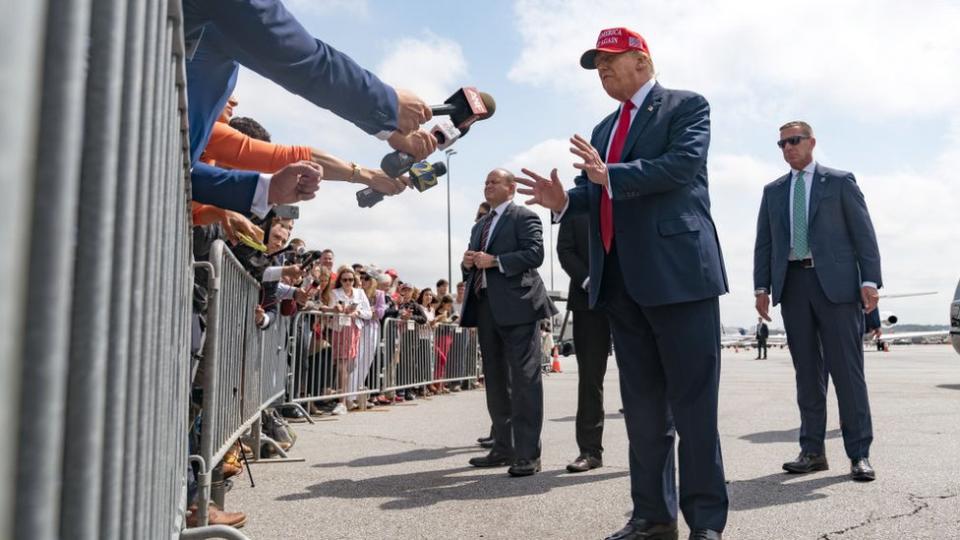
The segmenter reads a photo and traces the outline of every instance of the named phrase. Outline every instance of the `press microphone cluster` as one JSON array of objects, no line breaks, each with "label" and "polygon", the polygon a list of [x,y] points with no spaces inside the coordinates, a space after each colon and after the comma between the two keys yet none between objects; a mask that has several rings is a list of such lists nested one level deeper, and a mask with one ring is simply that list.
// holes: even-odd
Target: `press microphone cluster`
[{"label": "press microphone cluster", "polygon": [[[443,162],[436,162],[432,164],[426,161],[421,161],[408,167],[410,180],[411,185],[420,192],[426,191],[437,184],[440,177],[446,174],[447,170]],[[368,187],[356,193],[358,204],[361,208],[369,208],[380,202],[385,196],[381,193],[374,190],[373,188]]]},{"label": "press microphone cluster", "polygon": [[[496,107],[495,101],[489,94],[479,91],[472,87],[464,87],[456,92],[441,105],[430,106],[434,115],[450,115],[450,120],[442,120],[430,131],[437,139],[439,149],[445,149],[464,136],[472,124],[479,120],[487,119],[494,114]],[[381,169],[388,175],[395,178],[407,173],[416,161],[413,156],[399,151],[395,151],[385,156],[381,162]]]}]

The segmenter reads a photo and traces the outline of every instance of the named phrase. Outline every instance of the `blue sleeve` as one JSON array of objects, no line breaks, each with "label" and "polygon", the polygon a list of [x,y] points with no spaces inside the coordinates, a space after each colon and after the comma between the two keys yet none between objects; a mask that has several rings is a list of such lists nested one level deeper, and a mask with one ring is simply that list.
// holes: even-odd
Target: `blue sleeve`
[{"label": "blue sleeve", "polygon": [[607,164],[614,200],[621,200],[666,192],[683,187],[696,180],[706,161],[710,137],[709,103],[702,96],[693,95],[679,104],[676,111],[670,120],[668,145],[664,154],[652,159],[640,159],[624,163]]},{"label": "blue sleeve", "polygon": [[243,65],[313,103],[338,115],[370,134],[395,130],[397,126],[397,97],[394,89],[360,66],[348,56],[312,36],[283,5],[279,0],[207,0],[197,5],[204,15],[215,27],[216,33],[206,29],[200,43],[199,48],[216,47]]},{"label": "blue sleeve", "polygon": [[767,206],[767,192],[765,191],[762,198],[758,218],[754,255],[754,290],[765,289],[768,293],[772,293],[771,288],[771,263],[772,237],[770,227],[770,220]]},{"label": "blue sleeve", "polygon": [[849,174],[843,181],[841,196],[843,207],[843,214],[853,242],[860,270],[862,281],[870,281],[876,283],[878,288],[882,287],[880,256],[876,236],[863,194],[857,185],[853,175]]},{"label": "blue sleeve", "polygon": [[211,166],[204,163],[196,163],[192,170],[192,196],[193,200],[200,203],[209,204],[222,208],[239,212],[245,215],[249,215],[260,174],[256,172],[232,170],[227,170]]}]

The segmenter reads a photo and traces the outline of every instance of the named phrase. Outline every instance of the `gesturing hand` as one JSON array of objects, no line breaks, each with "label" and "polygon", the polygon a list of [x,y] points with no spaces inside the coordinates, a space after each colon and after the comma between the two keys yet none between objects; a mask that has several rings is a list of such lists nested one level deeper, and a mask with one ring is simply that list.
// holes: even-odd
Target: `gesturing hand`
[{"label": "gesturing hand", "polygon": [[469,269],[473,268],[475,263],[475,259],[477,252],[469,250],[464,252],[462,262],[463,268]]},{"label": "gesturing hand", "polygon": [[286,166],[273,174],[269,187],[268,200],[269,204],[289,204],[314,198],[323,174],[323,167],[313,161],[301,161]]},{"label": "gesturing hand", "polygon": [[525,202],[529,205],[538,204],[555,212],[560,212],[567,203],[567,194],[558,176],[557,169],[553,168],[549,179],[545,178],[530,170],[524,168],[520,170],[531,179],[530,180],[518,177],[515,180],[527,188],[517,188],[518,193],[533,196]]},{"label": "gesturing hand", "polygon": [[591,182],[602,186],[606,186],[609,180],[608,170],[606,165],[596,149],[592,145],[579,135],[574,135],[569,141],[573,145],[570,149],[571,152],[585,161],[582,163],[574,163],[574,167],[583,171]]}]

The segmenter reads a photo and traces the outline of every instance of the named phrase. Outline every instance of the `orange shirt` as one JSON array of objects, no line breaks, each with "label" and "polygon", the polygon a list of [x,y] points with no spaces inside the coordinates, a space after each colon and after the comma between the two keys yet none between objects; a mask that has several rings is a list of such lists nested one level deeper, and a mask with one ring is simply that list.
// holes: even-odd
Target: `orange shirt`
[{"label": "orange shirt", "polygon": [[[237,169],[252,170],[267,173],[272,173],[292,163],[313,158],[310,147],[281,145],[258,140],[250,137],[223,122],[217,121],[214,125],[209,141],[200,159],[207,164]],[[224,213],[220,208],[192,202],[192,210],[194,225],[204,225],[221,221]]]},{"label": "orange shirt", "polygon": [[215,122],[208,144],[201,157],[202,162],[228,168],[250,170],[266,173],[273,173],[287,165],[312,158],[311,147],[281,145],[258,140],[250,137],[222,122]]}]

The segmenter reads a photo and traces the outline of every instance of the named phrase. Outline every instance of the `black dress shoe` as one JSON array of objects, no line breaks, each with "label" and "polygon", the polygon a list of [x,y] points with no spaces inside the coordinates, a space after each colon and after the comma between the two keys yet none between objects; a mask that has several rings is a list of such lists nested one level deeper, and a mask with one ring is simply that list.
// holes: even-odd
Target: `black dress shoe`
[{"label": "black dress shoe", "polygon": [[631,519],[625,527],[609,536],[604,540],[678,540],[678,531],[676,523],[653,523],[643,519]]},{"label": "black dress shoe", "polygon": [[689,535],[688,540],[722,540],[722,534],[716,531],[707,529],[693,529]]},{"label": "black dress shoe", "polygon": [[867,482],[875,480],[876,475],[874,470],[870,464],[867,458],[861,458],[857,459],[851,460],[851,477],[854,481]]},{"label": "black dress shoe", "polygon": [[801,474],[816,471],[824,471],[829,469],[828,463],[824,454],[811,454],[801,453],[795,461],[784,463],[782,467],[784,471],[794,474]]},{"label": "black dress shoe", "polygon": [[602,467],[602,461],[600,458],[585,454],[582,454],[575,460],[566,466],[566,470],[571,473],[585,472],[597,468]]},{"label": "black dress shoe", "polygon": [[491,452],[487,456],[474,457],[469,460],[469,464],[475,467],[499,467],[511,465],[513,461],[512,458]]},{"label": "black dress shoe", "polygon": [[494,445],[495,440],[491,437],[486,438],[482,438],[478,439],[478,444],[483,448],[491,449]]},{"label": "black dress shoe", "polygon": [[508,475],[515,477],[531,476],[541,471],[541,463],[540,459],[529,460],[527,459],[522,459],[515,462],[508,470]]}]

